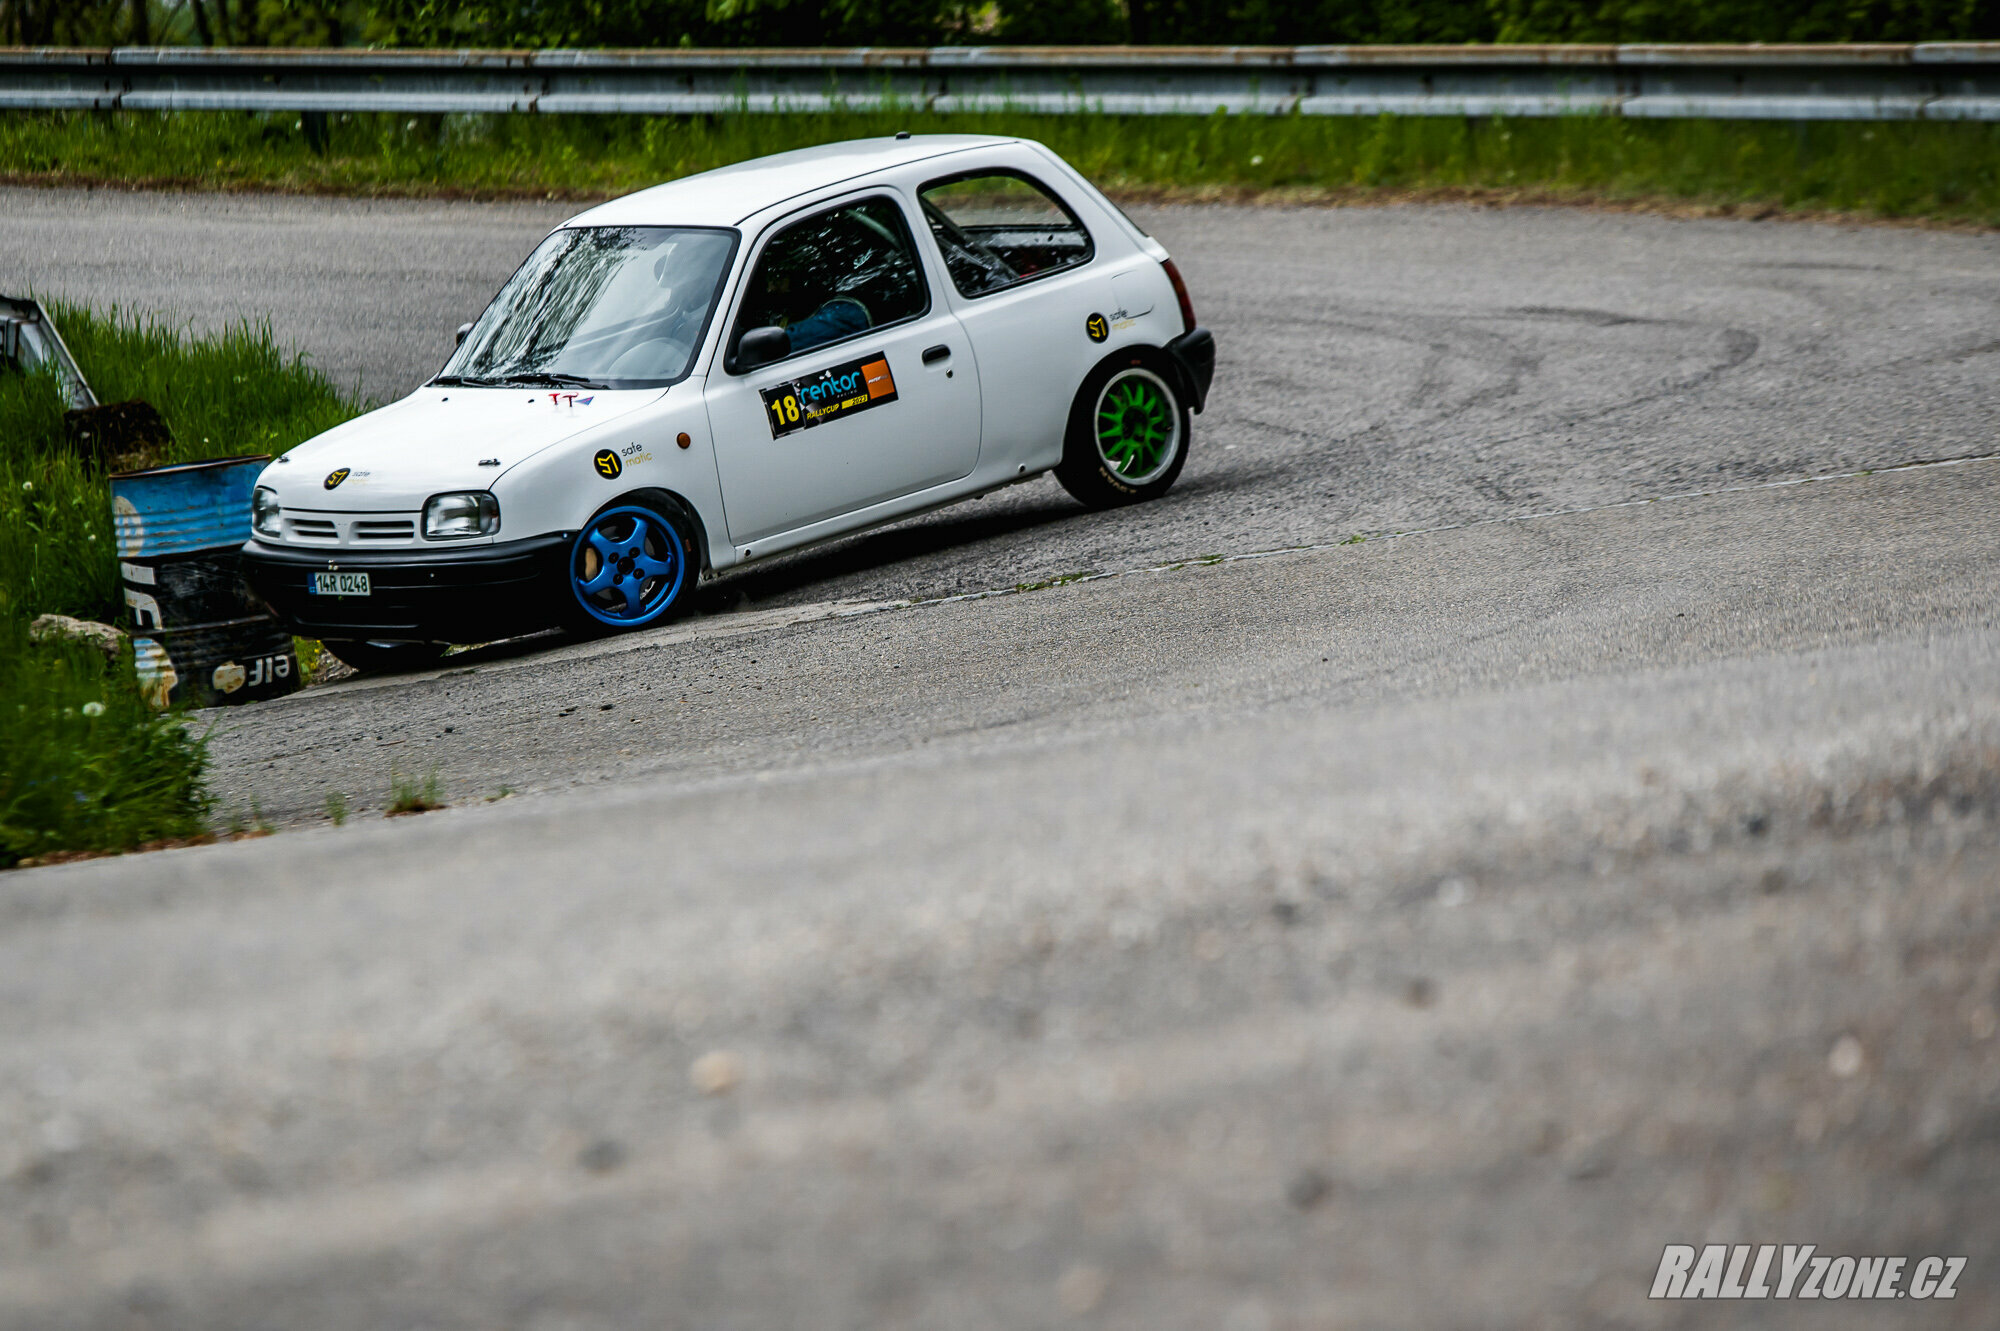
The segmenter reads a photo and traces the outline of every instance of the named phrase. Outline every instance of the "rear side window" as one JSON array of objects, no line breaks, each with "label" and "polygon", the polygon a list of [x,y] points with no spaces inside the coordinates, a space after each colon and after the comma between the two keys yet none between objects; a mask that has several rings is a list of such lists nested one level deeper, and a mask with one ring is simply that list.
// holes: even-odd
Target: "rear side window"
[{"label": "rear side window", "polygon": [[793,355],[919,315],[928,309],[929,299],[902,209],[889,198],[871,198],[807,218],[780,231],[765,248],[748,285],[734,337],[750,329],[775,325],[789,330]]},{"label": "rear side window", "polygon": [[1093,240],[1079,220],[1045,186],[1025,175],[1009,172],[987,172],[949,178],[929,184],[919,193],[923,212],[942,251],[947,268],[959,292],[969,297],[990,293],[1030,279],[1088,262],[1094,252]]}]

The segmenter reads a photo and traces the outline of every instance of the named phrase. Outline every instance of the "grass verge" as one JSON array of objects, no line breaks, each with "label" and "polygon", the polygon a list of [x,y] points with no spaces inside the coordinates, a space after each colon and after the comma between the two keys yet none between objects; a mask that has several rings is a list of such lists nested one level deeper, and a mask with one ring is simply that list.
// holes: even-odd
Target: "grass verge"
[{"label": "grass verge", "polygon": [[111,661],[96,649],[75,644],[29,644],[21,620],[9,615],[0,625],[0,867],[68,852],[125,850],[152,842],[197,839],[208,833],[209,800],[202,783],[207,764],[204,741],[176,719],[152,714],[133,685],[128,652]]},{"label": "grass verge", "polygon": [[[205,742],[176,717],[154,716],[136,693],[128,650],[111,659],[78,644],[30,643],[26,626],[35,615],[51,612],[116,623],[122,612],[106,479],[64,446],[60,397],[52,376],[0,374],[0,867],[72,854],[109,852],[209,835]],[[282,451],[360,410],[299,358],[282,355],[266,328],[245,325],[201,337],[153,319],[50,302],[49,309],[85,374],[105,402],[141,396],[157,406],[173,434],[172,462],[241,453]]]},{"label": "grass verge", "polygon": [[943,115],[910,111],[692,117],[356,114],[333,116],[325,153],[309,147],[300,116],[241,113],[17,112],[0,115],[0,181],[479,198],[599,198],[774,151],[897,131],[1021,134],[1046,142],[1107,189],[1129,197],[1213,197],[1345,201],[1432,196],[1823,212],[2000,227],[2000,126],[1975,123],[1654,121],[1595,116],[1510,120],[1434,117],[1146,117],[996,113]]}]

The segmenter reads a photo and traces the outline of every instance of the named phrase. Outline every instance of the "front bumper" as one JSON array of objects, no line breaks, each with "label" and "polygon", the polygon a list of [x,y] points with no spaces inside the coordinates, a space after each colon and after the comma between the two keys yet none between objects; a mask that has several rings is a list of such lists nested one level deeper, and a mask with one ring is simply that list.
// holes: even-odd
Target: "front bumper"
[{"label": "front bumper", "polygon": [[[317,550],[267,544],[254,539],[243,547],[243,569],[254,591],[296,635],[332,640],[484,642],[555,626],[565,586],[567,553],[575,533],[553,533],[528,539],[478,547],[384,550]],[[366,597],[321,596],[309,592],[310,574],[329,571],[369,573],[372,593]]]},{"label": "front bumper", "polygon": [[1193,410],[1198,414],[1203,411],[1213,377],[1215,364],[1215,341],[1212,333],[1204,327],[1196,327],[1169,342],[1167,348],[1184,375]]}]

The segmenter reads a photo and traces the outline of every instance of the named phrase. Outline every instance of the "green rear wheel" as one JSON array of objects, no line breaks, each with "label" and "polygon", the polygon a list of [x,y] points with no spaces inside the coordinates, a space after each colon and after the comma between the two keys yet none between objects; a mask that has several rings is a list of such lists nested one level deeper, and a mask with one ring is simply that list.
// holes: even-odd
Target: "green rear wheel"
[{"label": "green rear wheel", "polygon": [[1074,400],[1058,477],[1076,498],[1094,508],[1108,508],[1159,497],[1171,487],[1187,457],[1191,417],[1176,387],[1177,380],[1159,355],[1140,350],[1110,357],[1088,376]]},{"label": "green rear wheel", "polygon": [[1159,376],[1144,368],[1132,368],[1115,375],[1101,391],[1094,415],[1095,436],[1099,453],[1107,468],[1131,486],[1142,486],[1157,477],[1178,453],[1182,420],[1170,388]]}]

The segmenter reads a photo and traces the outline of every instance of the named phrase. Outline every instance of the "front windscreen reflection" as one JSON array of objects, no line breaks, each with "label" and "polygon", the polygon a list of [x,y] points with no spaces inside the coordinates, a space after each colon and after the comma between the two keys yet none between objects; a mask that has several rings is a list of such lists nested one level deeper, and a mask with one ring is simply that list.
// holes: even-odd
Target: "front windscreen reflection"
[{"label": "front windscreen reflection", "polygon": [[536,249],[481,316],[436,382],[465,384],[562,383],[610,387],[644,387],[669,383],[687,374],[725,277],[737,234],[728,230],[662,227],[582,227],[557,230]]}]

